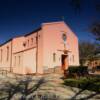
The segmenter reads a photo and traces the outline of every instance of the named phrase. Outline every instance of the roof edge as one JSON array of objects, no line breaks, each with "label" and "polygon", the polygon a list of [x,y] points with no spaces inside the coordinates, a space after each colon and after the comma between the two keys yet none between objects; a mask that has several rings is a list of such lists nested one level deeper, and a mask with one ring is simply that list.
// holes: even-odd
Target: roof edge
[{"label": "roof edge", "polygon": [[66,23],[63,21],[55,21],[57,22],[52,22],[42,23],[42,25],[48,25],[55,24]]}]

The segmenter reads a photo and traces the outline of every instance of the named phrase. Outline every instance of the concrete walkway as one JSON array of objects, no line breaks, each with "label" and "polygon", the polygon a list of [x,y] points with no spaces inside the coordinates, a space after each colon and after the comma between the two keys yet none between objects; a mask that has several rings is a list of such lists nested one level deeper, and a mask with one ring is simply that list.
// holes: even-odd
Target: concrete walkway
[{"label": "concrete walkway", "polygon": [[40,76],[30,76],[14,77],[12,75],[11,79],[10,77],[2,76],[0,76],[0,100],[2,99],[5,100],[100,100],[100,94],[86,90],[82,90],[80,89],[67,86],[63,85],[63,80],[61,79],[62,75],[56,74],[48,74],[50,75]]}]

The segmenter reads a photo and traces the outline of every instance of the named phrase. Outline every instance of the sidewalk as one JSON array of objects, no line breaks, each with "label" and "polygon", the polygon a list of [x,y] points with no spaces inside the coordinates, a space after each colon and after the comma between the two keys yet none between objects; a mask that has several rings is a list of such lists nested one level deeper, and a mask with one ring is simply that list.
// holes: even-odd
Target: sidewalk
[{"label": "sidewalk", "polygon": [[[82,100],[100,100],[100,94],[90,91],[86,90],[82,90],[77,88],[72,87],[63,85],[63,80],[61,78],[62,76],[58,74],[47,74],[49,75],[39,76],[29,76],[27,77],[25,76],[21,78],[17,79],[13,77],[14,78],[9,78],[5,76],[5,77],[0,76],[1,81],[0,82],[0,86],[3,86],[1,87],[0,88],[0,99],[5,98],[4,100],[8,98],[6,97],[9,97],[9,92],[11,93],[10,96],[11,99],[9,100],[20,100],[21,98],[25,96],[26,99],[24,100],[38,100],[36,99],[32,99],[37,96],[40,98],[41,97],[47,97],[47,98],[49,97],[50,98],[45,100],[78,100],[79,100],[83,98],[85,98]],[[37,99],[39,100],[43,100],[45,99]],[[56,99],[51,99],[54,98]],[[2,97],[1,95],[2,93]]]}]

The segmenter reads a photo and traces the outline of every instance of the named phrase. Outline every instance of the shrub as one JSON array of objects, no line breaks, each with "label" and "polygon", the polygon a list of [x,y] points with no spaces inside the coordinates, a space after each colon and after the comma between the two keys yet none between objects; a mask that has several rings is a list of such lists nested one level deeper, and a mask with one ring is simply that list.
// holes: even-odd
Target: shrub
[{"label": "shrub", "polygon": [[97,66],[96,69],[98,71],[100,71],[100,66]]},{"label": "shrub", "polygon": [[77,73],[78,69],[78,67],[72,67],[72,66],[68,68],[69,73]]},{"label": "shrub", "polygon": [[82,76],[89,74],[88,73],[88,67],[86,66],[82,66],[78,67],[78,74]]},{"label": "shrub", "polygon": [[78,86],[78,82],[80,81],[73,79],[66,79],[64,82],[64,84],[69,86],[76,87]]},{"label": "shrub", "polygon": [[76,66],[70,66],[68,69],[69,75],[71,76],[76,74],[78,76],[84,76],[88,74],[88,67],[86,66],[78,66],[80,67]]},{"label": "shrub", "polygon": [[64,84],[68,86],[70,86],[80,88],[84,90],[85,89],[93,91],[100,92],[100,78],[88,78],[90,79],[86,78],[81,78],[79,79],[68,79],[64,80]]}]

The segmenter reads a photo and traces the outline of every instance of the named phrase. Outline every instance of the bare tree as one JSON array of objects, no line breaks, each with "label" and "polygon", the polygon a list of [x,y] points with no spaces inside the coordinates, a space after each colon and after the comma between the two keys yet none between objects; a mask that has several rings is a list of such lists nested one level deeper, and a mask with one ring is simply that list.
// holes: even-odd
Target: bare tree
[{"label": "bare tree", "polygon": [[[95,22],[92,24],[91,25],[89,28],[89,31],[94,35],[95,39],[100,41],[100,21],[96,22]],[[78,13],[82,12],[82,6],[83,2],[86,2],[83,0],[71,0],[71,5],[75,11],[79,12]],[[96,11],[99,12],[100,12],[100,2],[96,1],[96,3],[94,3]]]},{"label": "bare tree", "polygon": [[100,22],[97,22],[93,23],[89,29],[91,33],[95,36],[95,39],[100,41]]},{"label": "bare tree", "polygon": [[81,1],[83,0],[71,0],[70,2],[71,6],[75,9],[75,11],[79,13],[81,10]]},{"label": "bare tree", "polygon": [[83,65],[87,59],[92,59],[96,50],[97,47],[96,44],[89,42],[85,41],[81,41],[83,42],[80,42],[79,46],[79,50],[80,60],[81,65]]}]

